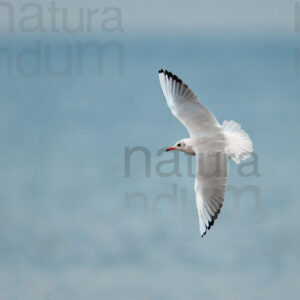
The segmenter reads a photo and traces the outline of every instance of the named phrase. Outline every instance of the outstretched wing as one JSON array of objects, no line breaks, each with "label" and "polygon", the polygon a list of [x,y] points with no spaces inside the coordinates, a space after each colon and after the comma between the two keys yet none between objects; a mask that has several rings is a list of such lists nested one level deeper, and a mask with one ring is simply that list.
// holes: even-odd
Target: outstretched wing
[{"label": "outstretched wing", "polygon": [[200,231],[202,237],[206,234],[207,230],[213,225],[219,214],[224,200],[228,173],[228,159],[227,154],[223,152],[198,153],[196,155],[197,168],[195,184],[196,201],[199,221]]},{"label": "outstretched wing", "polygon": [[199,102],[197,98],[191,90],[187,85],[183,83],[181,79],[166,70],[159,70],[159,78],[162,90],[167,103],[172,112],[179,121],[181,121],[188,131],[191,136],[203,131],[207,132],[213,130],[220,127],[220,126],[215,117]]}]

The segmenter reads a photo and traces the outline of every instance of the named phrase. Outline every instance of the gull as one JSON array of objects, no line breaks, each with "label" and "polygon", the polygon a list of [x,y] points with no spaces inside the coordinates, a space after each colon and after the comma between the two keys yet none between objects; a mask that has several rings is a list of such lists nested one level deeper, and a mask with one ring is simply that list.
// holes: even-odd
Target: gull
[{"label": "gull", "polygon": [[190,155],[196,155],[196,176],[194,188],[195,190],[200,233],[202,238],[213,225],[219,214],[224,201],[228,172],[228,158],[230,157],[237,163],[250,157],[253,150],[253,144],[247,133],[240,127],[242,126],[234,121],[224,121],[221,126],[211,112],[203,105],[199,101],[190,88],[184,83],[177,76],[166,70],[159,70],[159,79],[163,94],[172,113],[186,128],[190,137],[179,140],[175,145],[165,150],[167,151],[178,150]]}]

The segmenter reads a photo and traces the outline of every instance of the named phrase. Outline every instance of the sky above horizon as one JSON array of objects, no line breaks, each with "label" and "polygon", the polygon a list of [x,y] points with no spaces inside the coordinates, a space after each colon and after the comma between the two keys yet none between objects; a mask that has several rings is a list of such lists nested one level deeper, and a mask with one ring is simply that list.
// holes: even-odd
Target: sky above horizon
[{"label": "sky above horizon", "polygon": [[[113,7],[118,9],[125,33],[141,33],[146,35],[150,33],[191,33],[195,32],[206,33],[238,33],[242,34],[257,33],[291,33],[295,32],[295,15],[300,18],[300,10],[296,14],[297,1],[287,0],[265,0],[243,1],[234,0],[222,1],[200,1],[192,0],[187,2],[176,0],[172,1],[166,0],[160,1],[156,0],[149,2],[133,0],[125,2],[120,0],[110,1],[106,0],[100,1],[93,0],[83,1],[74,0],[48,1],[37,0],[33,1],[19,1],[14,0],[7,2],[3,1],[0,7],[0,31],[4,32],[8,31],[10,21],[14,23],[15,31],[20,31],[20,23],[22,19],[27,18],[26,22],[33,25],[38,14],[47,32],[51,26],[51,5],[55,5],[58,27],[63,21],[63,9],[65,9],[67,22],[71,28],[79,24],[79,9],[83,9],[86,24],[88,11],[95,11],[93,18],[94,25],[92,29],[97,32],[102,23],[110,17],[115,17],[114,12],[104,11]],[[9,8],[11,14],[9,18]]]}]

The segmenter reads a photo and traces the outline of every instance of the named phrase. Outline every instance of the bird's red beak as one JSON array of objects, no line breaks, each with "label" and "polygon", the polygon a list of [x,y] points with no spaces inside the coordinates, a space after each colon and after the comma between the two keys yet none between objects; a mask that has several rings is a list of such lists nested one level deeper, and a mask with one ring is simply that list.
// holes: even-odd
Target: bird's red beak
[{"label": "bird's red beak", "polygon": [[177,150],[173,147],[166,149],[166,153],[168,151],[175,150]]}]

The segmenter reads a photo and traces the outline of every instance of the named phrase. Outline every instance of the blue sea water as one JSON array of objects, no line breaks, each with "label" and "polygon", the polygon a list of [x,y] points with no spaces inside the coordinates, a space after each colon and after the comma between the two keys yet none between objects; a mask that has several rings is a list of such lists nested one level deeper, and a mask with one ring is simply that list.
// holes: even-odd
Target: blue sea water
[{"label": "blue sea water", "polygon": [[[105,50],[101,77],[97,72],[97,57],[91,49],[84,57],[82,75],[77,73],[76,42],[81,40],[80,36],[70,40],[41,38],[39,73],[32,76],[25,76],[20,70],[33,71],[36,57],[26,53],[18,66],[18,57],[27,50],[36,49],[36,39],[2,39],[2,48],[8,49],[11,56],[11,74],[6,74],[7,58],[4,52],[0,53],[1,78],[0,129],[0,299],[16,300],[117,299],[296,299],[299,295],[300,263],[298,174],[299,160],[299,112],[300,78],[297,74],[296,50],[300,45],[298,39],[282,37],[207,37],[199,36],[181,37],[153,36],[147,37],[135,36],[120,38],[117,50]],[[230,161],[229,186],[239,189],[250,187],[259,193],[255,196],[252,192],[244,193],[236,203],[232,194],[228,192],[219,218],[204,238],[199,237],[193,188],[194,178],[189,174],[187,158],[182,152],[177,156],[179,173],[164,177],[157,172],[159,164],[173,158],[171,153],[156,154],[158,150],[188,135],[183,126],[171,115],[160,90],[157,73],[159,68],[166,68],[182,78],[221,122],[232,119],[242,124],[253,140],[256,156],[240,169]],[[67,44],[70,44],[72,70],[62,76],[50,74],[46,69],[45,46],[51,46],[51,66],[56,70],[62,70],[67,61],[66,54]],[[141,151],[131,155],[129,173],[126,177],[125,160],[126,147],[131,149],[138,146],[144,147],[150,167],[150,176],[146,176],[145,157]],[[161,170],[165,172],[172,171],[173,163],[165,163]]]}]

